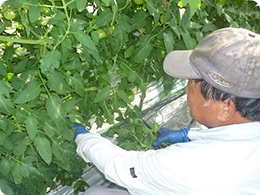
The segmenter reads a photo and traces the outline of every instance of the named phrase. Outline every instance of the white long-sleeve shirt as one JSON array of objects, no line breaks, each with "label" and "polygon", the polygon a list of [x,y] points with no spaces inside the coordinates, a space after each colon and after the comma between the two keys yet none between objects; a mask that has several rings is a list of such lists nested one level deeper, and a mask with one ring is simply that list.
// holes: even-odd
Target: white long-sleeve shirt
[{"label": "white long-sleeve shirt", "polygon": [[131,195],[177,195],[181,194],[194,195],[200,195],[204,194],[209,195],[260,195],[260,122],[251,122],[253,123],[240,124],[220,127],[203,130],[195,129],[191,129],[188,134],[189,138],[193,141],[174,144],[164,149],[144,151],[127,151],[115,145],[108,140],[95,133],[79,134],[76,139],[77,146],[77,152],[85,161],[89,160],[94,163],[99,170],[104,173],[105,177],[109,180],[128,189]]}]

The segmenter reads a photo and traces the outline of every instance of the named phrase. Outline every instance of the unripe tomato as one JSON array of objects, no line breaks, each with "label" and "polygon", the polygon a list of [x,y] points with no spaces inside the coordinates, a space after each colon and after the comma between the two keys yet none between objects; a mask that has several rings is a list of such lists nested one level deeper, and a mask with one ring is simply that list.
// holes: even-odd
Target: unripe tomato
[{"label": "unripe tomato", "polygon": [[163,25],[165,21],[165,15],[161,15],[160,17],[160,21]]},{"label": "unripe tomato", "polygon": [[8,20],[13,20],[11,19],[15,18],[15,12],[11,10],[7,10],[9,11],[4,12],[4,17]]},{"label": "unripe tomato", "polygon": [[160,54],[162,58],[165,58],[166,54],[166,51],[165,50],[161,50]]},{"label": "unripe tomato", "polygon": [[134,2],[138,5],[140,5],[144,3],[144,0],[134,0]]},{"label": "unripe tomato", "polygon": [[98,38],[101,39],[105,38],[107,35],[107,34],[104,30],[100,29],[97,29],[96,31],[98,34]]},{"label": "unripe tomato", "polygon": [[128,94],[128,98],[131,103],[134,99],[135,97],[135,95],[133,91],[129,91]]}]

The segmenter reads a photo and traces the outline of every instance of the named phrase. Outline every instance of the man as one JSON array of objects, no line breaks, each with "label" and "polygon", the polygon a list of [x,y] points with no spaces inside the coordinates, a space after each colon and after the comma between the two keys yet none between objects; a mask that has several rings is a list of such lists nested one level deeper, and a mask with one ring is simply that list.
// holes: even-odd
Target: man
[{"label": "man", "polygon": [[99,135],[94,133],[90,133],[81,126],[76,126],[75,139],[78,146],[77,152],[84,160],[93,162],[101,172],[103,172],[107,179],[127,189],[130,194],[137,195],[147,195],[204,194],[209,195],[213,194],[224,195],[251,195],[260,194],[260,60],[260,36],[248,30],[240,28],[224,28],[207,35],[192,51],[171,51],[164,60],[164,69],[166,73],[174,77],[190,79],[185,89],[187,96],[187,100],[191,115],[195,120],[209,128],[205,130],[195,129],[185,129],[177,131],[162,129],[162,135],[153,142],[153,146],[157,148],[164,142],[175,143],[163,149],[144,151],[125,151]]}]

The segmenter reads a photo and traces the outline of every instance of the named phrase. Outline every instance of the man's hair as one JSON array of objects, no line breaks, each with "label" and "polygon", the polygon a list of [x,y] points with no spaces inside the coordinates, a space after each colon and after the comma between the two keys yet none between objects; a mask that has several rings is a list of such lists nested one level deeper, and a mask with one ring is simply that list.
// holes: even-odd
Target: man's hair
[{"label": "man's hair", "polygon": [[237,111],[239,112],[241,116],[249,120],[254,121],[260,121],[260,99],[254,98],[245,98],[236,96],[222,91],[217,89],[202,79],[194,79],[195,81],[200,83],[200,89],[203,96],[207,101],[214,100],[219,101],[223,101],[227,100],[232,101],[235,103]]}]

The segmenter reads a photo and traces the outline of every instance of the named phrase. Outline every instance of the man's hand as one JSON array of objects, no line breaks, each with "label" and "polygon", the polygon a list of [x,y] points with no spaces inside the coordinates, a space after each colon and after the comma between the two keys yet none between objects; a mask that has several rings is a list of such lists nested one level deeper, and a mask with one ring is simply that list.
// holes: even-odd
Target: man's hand
[{"label": "man's hand", "polygon": [[188,136],[188,133],[190,129],[188,128],[183,129],[179,130],[172,130],[164,128],[161,128],[158,133],[158,137],[152,144],[152,146],[156,149],[162,148],[161,144],[168,142],[167,143],[175,144],[173,143],[187,142],[191,141]]},{"label": "man's hand", "polygon": [[73,128],[77,128],[76,129],[74,133],[74,142],[75,140],[77,136],[77,135],[82,134],[88,133],[90,132],[86,129],[80,124],[76,123],[72,123]]}]

